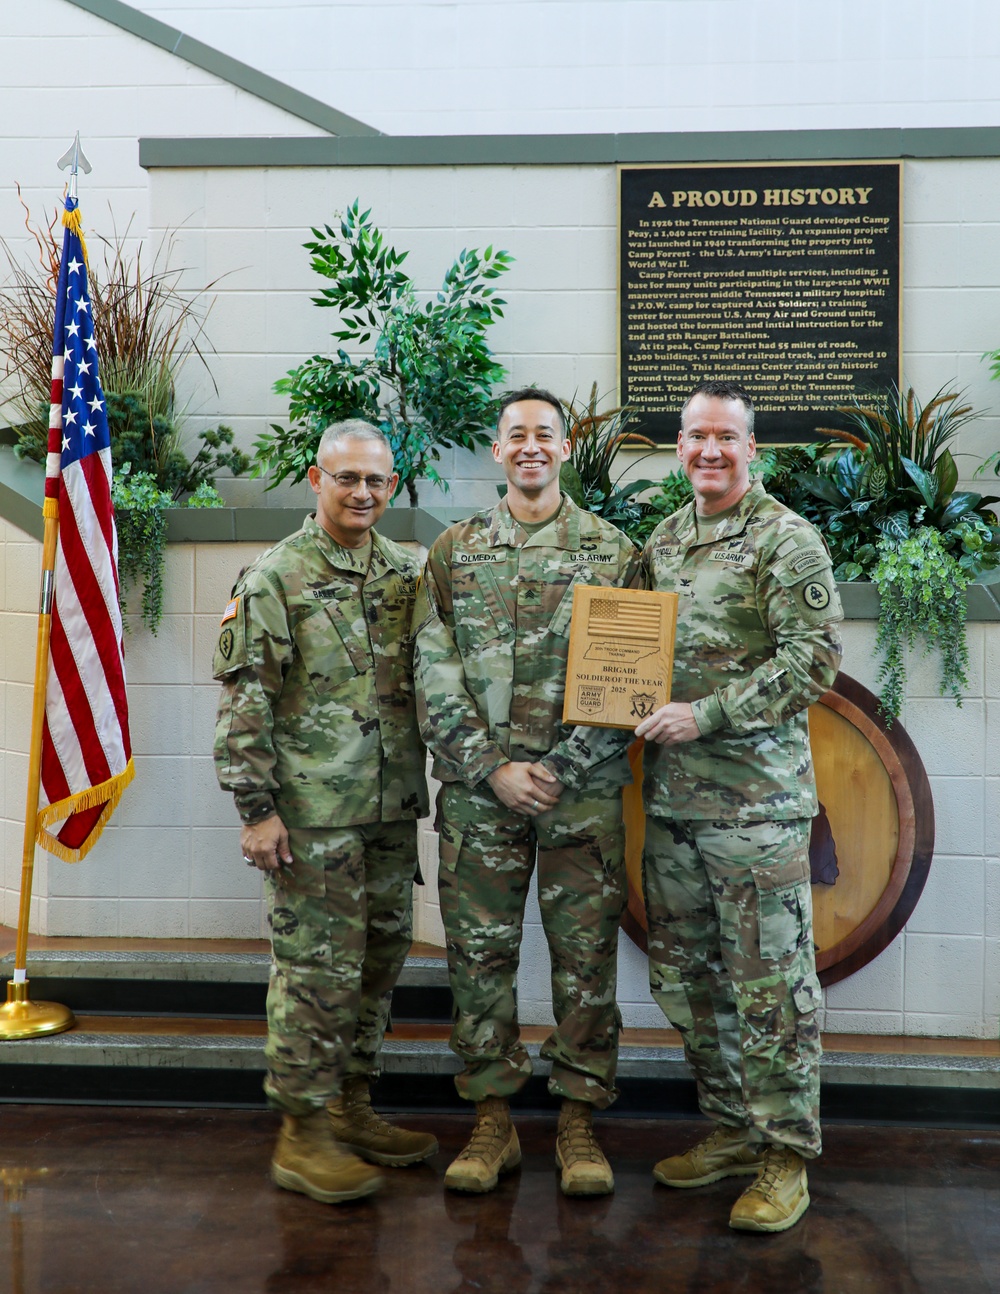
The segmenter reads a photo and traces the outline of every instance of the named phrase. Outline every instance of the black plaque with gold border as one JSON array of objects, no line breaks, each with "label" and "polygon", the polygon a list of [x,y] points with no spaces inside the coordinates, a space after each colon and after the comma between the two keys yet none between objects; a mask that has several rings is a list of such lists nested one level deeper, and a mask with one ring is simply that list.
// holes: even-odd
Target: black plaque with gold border
[{"label": "black plaque with gold border", "polygon": [[900,161],[619,166],[619,387],[622,399],[638,411],[638,430],[662,444],[674,443],[681,404],[693,385],[707,377],[738,381],[752,391],[759,414],[756,437],[762,442],[787,443],[816,439],[816,426],[847,426],[836,408],[900,380],[902,166]]}]

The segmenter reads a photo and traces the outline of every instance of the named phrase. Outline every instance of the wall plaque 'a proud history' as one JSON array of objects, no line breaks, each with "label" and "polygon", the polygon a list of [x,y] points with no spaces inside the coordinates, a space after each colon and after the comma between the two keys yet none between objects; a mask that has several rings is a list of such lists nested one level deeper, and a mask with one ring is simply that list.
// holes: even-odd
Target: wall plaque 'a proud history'
[{"label": "wall plaque 'a proud history'", "polygon": [[675,593],[577,585],[574,591],[563,718],[563,722],[630,729],[670,699],[670,694],[678,598]]}]

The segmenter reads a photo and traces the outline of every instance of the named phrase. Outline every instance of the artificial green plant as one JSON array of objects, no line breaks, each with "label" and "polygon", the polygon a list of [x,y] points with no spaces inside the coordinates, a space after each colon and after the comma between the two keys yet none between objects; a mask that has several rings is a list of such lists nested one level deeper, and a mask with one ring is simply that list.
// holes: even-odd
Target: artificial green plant
[{"label": "artificial green plant", "polygon": [[359,416],[383,428],[390,440],[400,481],[414,507],[417,501],[416,480],[424,478],[447,490],[447,483],[436,467],[442,448],[453,447],[472,449],[491,441],[496,406],[492,391],[507,375],[485,341],[488,328],[501,316],[504,303],[490,283],[508,270],[513,258],[506,251],[464,249],[446,272],[440,291],[422,303],[416,285],[400,267],[409,253],[392,248],[356,199],[337,225],[312,229],[313,239],[305,244],[314,270],[330,282],[312,299],[316,305],[336,310],[341,325],[332,335],[340,344],[332,355],[315,354],[274,384],[275,390],[289,398],[290,427],[275,424],[256,441],[255,475],[269,474],[269,489],[283,480],[302,481],[314,460],[322,432],[331,422]]},{"label": "artificial green plant", "polygon": [[830,546],[836,578],[844,583],[869,577],[881,594],[878,645],[882,658],[881,709],[890,723],[899,713],[905,681],[905,649],[920,638],[941,653],[941,691],[960,699],[965,683],[965,588],[976,576],[1000,566],[1000,529],[991,506],[997,499],[958,489],[958,469],[950,447],[960,429],[978,416],[955,392],[940,391],[924,406],[912,390],[893,390],[843,409],[853,430],[823,430],[833,441],[848,442],[832,459],[817,455],[814,471],[791,473],[793,480],[818,502],[816,521]]},{"label": "artificial green plant", "polygon": [[579,403],[575,399],[564,402],[571,452],[560,473],[561,488],[580,506],[611,522],[639,543],[645,523],[652,516],[659,520],[651,507],[636,496],[654,487],[654,481],[642,479],[622,484],[623,472],[617,472],[619,452],[624,448],[643,448],[653,452],[657,447],[654,441],[628,429],[635,416],[627,406],[600,411],[597,383],[593,383],[588,401]]},{"label": "artificial green plant", "polygon": [[[90,245],[102,248],[101,264],[91,255],[89,285],[96,344],[116,475],[113,492],[119,541],[119,579],[124,589],[134,580],[144,581],[142,619],[154,632],[162,614],[162,580],[166,523],[161,513],[166,506],[221,506],[222,499],[210,484],[223,469],[238,476],[249,467],[249,458],[236,447],[232,430],[224,425],[198,432],[198,451],[190,459],[184,448],[184,415],[176,400],[176,381],[183,364],[193,356],[204,364],[205,293],[190,294],[179,289],[180,270],[169,268],[169,238],[149,262],[142,249],[128,250],[128,230],[109,239],[93,238]],[[10,274],[0,289],[0,338],[15,416],[15,455],[44,464],[47,451],[52,330],[61,248],[54,235],[57,221],[41,230],[31,222],[29,213],[26,223],[38,247],[38,263],[27,267],[4,243]]]}]

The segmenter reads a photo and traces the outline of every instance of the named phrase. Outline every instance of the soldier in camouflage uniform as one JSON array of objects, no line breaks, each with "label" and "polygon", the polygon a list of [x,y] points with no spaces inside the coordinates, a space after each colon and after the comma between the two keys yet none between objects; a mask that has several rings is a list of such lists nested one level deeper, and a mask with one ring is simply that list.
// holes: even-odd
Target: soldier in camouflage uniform
[{"label": "soldier in camouflage uniform", "polygon": [[551,394],[532,388],[508,396],[503,403],[493,455],[508,477],[508,496],[494,508],[448,529],[431,547],[415,615],[415,670],[421,731],[435,758],[434,773],[441,781],[439,890],[455,1009],[451,1044],[466,1066],[455,1082],[461,1096],[478,1104],[473,1140],[446,1172],[447,1187],[484,1192],[521,1159],[507,1101],[530,1076],[530,1061],[519,1036],[513,992],[527,891],[537,855],[541,915],[552,958],[552,993],[556,1026],[541,1051],[553,1063],[549,1089],[563,1099],[556,1153],[566,1194],[600,1194],[614,1189],[612,1173],[593,1135],[590,1112],[614,1101],[619,1019],[615,1000],[617,931],[626,895],[620,787],[630,780],[625,732],[561,725],[571,607],[574,585],[636,586],[641,576],[639,553],[615,527],[577,508],[559,489],[559,467],[570,451],[560,404]]},{"label": "soldier in camouflage uniform", "polygon": [[215,742],[216,768],[221,787],[232,792],[242,821],[243,858],[265,872],[273,955],[268,998],[267,1097],[285,1116],[271,1171],[277,1184],[331,1203],[376,1190],[381,1177],[361,1158],[382,1164],[416,1163],[437,1151],[434,1137],[395,1128],[370,1109],[369,1082],[377,1076],[390,995],[411,943],[411,896],[416,867],[416,819],[427,811],[425,768],[414,708],[410,627],[419,568],[413,556],[373,532],[397,482],[388,441],[376,428],[355,420],[328,428],[308,475],[318,506],[299,531],[263,554],[239,579],[221,621],[213,672],[223,683]]},{"label": "soldier in camouflage uniform", "polygon": [[752,401],[736,383],[707,382],[696,388],[683,409],[677,454],[694,487],[695,501],[661,522],[643,553],[651,587],[680,594],[671,702],[640,723],[635,734],[645,737],[646,842],[643,866],[652,994],[679,1032],[696,1078],[701,1108],[718,1126],[705,1142],[657,1164],[653,1176],[668,1186],[695,1187],[729,1175],[757,1174],[731,1212],[730,1226],[749,1231],[782,1231],[799,1220],[809,1204],[805,1161],[820,1154],[818,984],[815,971],[809,861],[810,820],[818,810],[805,709],[834,682],[842,653],[836,623],[843,617],[826,547],[816,529],[749,481],[749,462],[755,451]]}]

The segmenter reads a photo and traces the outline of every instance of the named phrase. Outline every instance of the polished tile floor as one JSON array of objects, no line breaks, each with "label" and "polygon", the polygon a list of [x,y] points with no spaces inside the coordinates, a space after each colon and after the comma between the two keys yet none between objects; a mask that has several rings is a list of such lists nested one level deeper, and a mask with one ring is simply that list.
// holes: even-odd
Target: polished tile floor
[{"label": "polished tile floor", "polygon": [[266,1172],[276,1124],[270,1114],[257,1112],[6,1105],[0,1108],[0,1292],[63,1294],[258,1294],[460,1294],[595,1294],[654,1291],[819,1294],[1000,1291],[1000,1133],[834,1126],[827,1128],[827,1151],[811,1178],[813,1207],[799,1226],[779,1236],[734,1234],[726,1225],[729,1206],[745,1183],[735,1178],[696,1191],[674,1191],[655,1185],[649,1172],[653,1159],[681,1148],[704,1127],[693,1122],[604,1119],[600,1130],[618,1179],[613,1198],[568,1201],[560,1195],[552,1163],[553,1117],[519,1117],[525,1163],[489,1197],[445,1195],[440,1184],[444,1166],[463,1141],[470,1122],[461,1116],[413,1116],[408,1123],[437,1131],[443,1151],[430,1165],[389,1172],[385,1190],[369,1202],[330,1207],[272,1188]]}]

